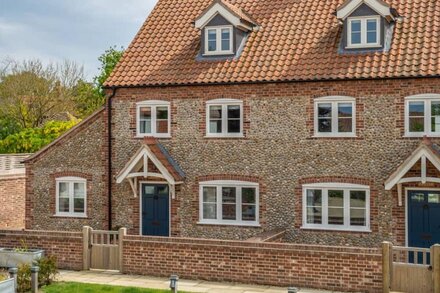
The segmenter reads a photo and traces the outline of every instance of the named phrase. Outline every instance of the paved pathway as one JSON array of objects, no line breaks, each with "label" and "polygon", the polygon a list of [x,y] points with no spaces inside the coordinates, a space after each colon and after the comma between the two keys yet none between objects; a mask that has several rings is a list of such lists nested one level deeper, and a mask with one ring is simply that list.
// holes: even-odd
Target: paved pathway
[{"label": "paved pathway", "polygon": [[[78,272],[74,271],[60,271],[59,281],[87,283],[104,284],[119,286],[126,286],[146,288],[157,289],[169,289],[169,280],[165,278],[159,278],[134,275],[125,275],[115,272],[89,271],[82,271]],[[265,286],[250,285],[226,283],[219,283],[203,281],[197,281],[181,279],[178,284],[179,291],[193,292],[218,293],[287,293],[287,288],[283,287]],[[302,289],[298,292],[305,293],[320,293],[325,292],[330,293],[330,291]]]}]

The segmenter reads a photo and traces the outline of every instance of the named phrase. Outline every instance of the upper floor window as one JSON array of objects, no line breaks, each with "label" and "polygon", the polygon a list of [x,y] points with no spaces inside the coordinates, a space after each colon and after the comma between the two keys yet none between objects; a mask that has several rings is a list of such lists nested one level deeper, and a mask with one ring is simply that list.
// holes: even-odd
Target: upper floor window
[{"label": "upper floor window", "polygon": [[233,54],[233,30],[232,26],[221,26],[217,27],[205,27],[205,55],[224,55]]},{"label": "upper floor window", "polygon": [[259,188],[258,183],[238,181],[209,181],[200,183],[200,223],[208,224],[241,225],[258,225],[259,221]]},{"label": "upper floor window", "polygon": [[369,17],[356,17],[348,18],[348,24],[347,47],[350,48],[356,48],[375,47],[380,46],[380,16],[373,16]]},{"label": "upper floor window", "polygon": [[170,114],[170,102],[164,101],[156,101],[145,101],[137,103],[137,136],[140,137],[144,136],[165,137],[170,137],[170,125],[171,121]]},{"label": "upper floor window", "polygon": [[355,136],[355,131],[356,127],[355,122],[355,98],[336,96],[334,97],[326,97],[315,99],[315,136],[322,137],[328,136],[339,137],[344,137]]},{"label": "upper floor window", "polygon": [[218,99],[209,101],[206,104],[207,109],[206,110],[207,115],[206,120],[207,127],[206,128],[207,133],[206,134],[207,137],[243,137],[243,102],[239,100],[231,99]]},{"label": "upper floor window", "polygon": [[86,179],[75,177],[62,177],[56,179],[56,216],[63,216],[86,217],[86,200],[87,196],[86,187]]},{"label": "upper floor window", "polygon": [[434,136],[440,136],[440,94],[428,94],[424,95],[419,95],[405,98],[405,135],[407,136],[420,137],[425,135]]},{"label": "upper floor window", "polygon": [[319,183],[317,184],[311,184],[303,185],[303,228],[310,228],[336,230],[369,231],[369,215],[370,211],[369,200],[369,186],[339,183]]}]

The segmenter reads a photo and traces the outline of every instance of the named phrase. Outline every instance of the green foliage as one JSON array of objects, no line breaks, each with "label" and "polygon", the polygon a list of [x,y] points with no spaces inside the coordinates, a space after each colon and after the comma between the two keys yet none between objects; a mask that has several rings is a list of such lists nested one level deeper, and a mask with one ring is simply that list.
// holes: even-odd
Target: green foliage
[{"label": "green foliage", "polygon": [[21,239],[20,242],[21,246],[19,247],[15,247],[14,250],[16,252],[20,252],[24,253],[29,251],[29,248],[25,240],[23,239]]},{"label": "green foliage", "polygon": [[169,290],[149,289],[143,288],[126,287],[106,285],[92,284],[88,284],[72,282],[61,283],[55,283],[49,286],[42,288],[44,293],[76,293],[80,292],[85,293],[99,293],[103,292],[110,293],[168,293],[171,291]]},{"label": "green foliage", "polygon": [[22,264],[18,266],[17,279],[17,291],[20,292],[29,292],[31,289],[31,265],[27,264]]},{"label": "green foliage", "polygon": [[49,256],[38,259],[34,264],[40,268],[38,278],[39,282],[39,286],[49,285],[55,281],[58,274],[57,261],[57,260],[56,256],[50,255]]},{"label": "green foliage", "polygon": [[9,279],[9,275],[7,271],[3,270],[0,270],[0,282],[4,281],[8,279]]},{"label": "green foliage", "polygon": [[110,75],[121,58],[124,52],[124,48],[122,47],[118,50],[115,45],[107,50],[97,59],[101,62],[100,74],[94,78],[94,83],[99,92],[103,97],[104,93],[102,88],[104,83]]},{"label": "green foliage", "polygon": [[43,127],[39,128],[28,128],[21,131],[15,134],[9,135],[4,139],[0,141],[0,153],[30,153],[35,152],[51,142],[55,139],[78,123],[80,120],[72,118],[70,121],[50,121],[46,123]]},{"label": "green foliage", "polygon": [[5,117],[0,117],[0,141],[9,135],[19,132],[21,129],[20,125],[15,120],[10,117]]}]

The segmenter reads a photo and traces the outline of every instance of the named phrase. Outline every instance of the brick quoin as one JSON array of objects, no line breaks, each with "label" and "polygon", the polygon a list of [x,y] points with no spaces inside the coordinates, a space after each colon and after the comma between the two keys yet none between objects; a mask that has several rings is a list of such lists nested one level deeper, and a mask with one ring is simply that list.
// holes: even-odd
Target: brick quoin
[{"label": "brick quoin", "polygon": [[25,222],[25,180],[24,176],[15,176],[17,177],[5,178],[0,178],[0,229],[11,228],[24,228]]}]

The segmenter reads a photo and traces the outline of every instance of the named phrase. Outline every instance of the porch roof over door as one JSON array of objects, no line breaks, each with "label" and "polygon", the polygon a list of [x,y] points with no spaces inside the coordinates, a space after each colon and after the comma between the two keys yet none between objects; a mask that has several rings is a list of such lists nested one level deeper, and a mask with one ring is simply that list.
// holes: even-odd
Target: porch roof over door
[{"label": "porch roof over door", "polygon": [[[395,171],[385,182],[385,190],[392,190],[397,184],[399,199],[399,205],[402,205],[402,184],[406,183],[417,182],[424,184],[428,182],[440,183],[440,178],[436,177],[429,177],[427,171],[427,162],[430,162],[436,169],[440,171],[440,147],[429,139],[425,137],[424,138],[420,145]],[[407,177],[406,174],[420,161],[420,176]]]},{"label": "porch roof over door", "polygon": [[[116,183],[121,184],[124,180],[128,180],[133,190],[134,196],[137,196],[138,180],[141,179],[152,179],[154,178],[164,180],[170,185],[171,192],[174,198],[174,191],[175,185],[183,183],[185,175],[181,168],[168,152],[165,147],[158,142],[155,138],[146,137],[143,144],[127,163],[123,169],[119,173],[116,178]],[[150,170],[150,162],[155,166],[157,170]]]}]

